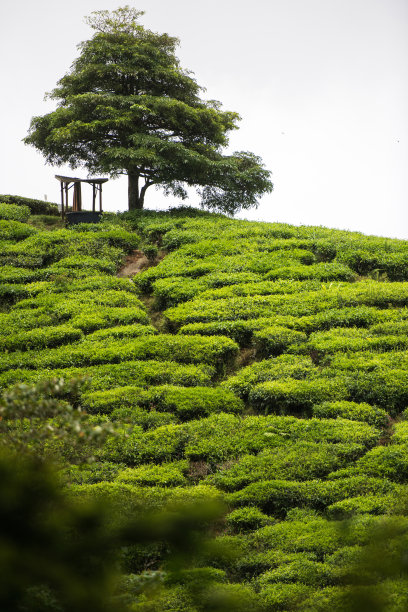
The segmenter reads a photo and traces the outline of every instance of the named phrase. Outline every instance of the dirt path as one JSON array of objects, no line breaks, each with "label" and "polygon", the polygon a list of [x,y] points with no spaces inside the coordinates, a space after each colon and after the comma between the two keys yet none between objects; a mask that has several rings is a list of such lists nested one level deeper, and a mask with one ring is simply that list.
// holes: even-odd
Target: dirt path
[{"label": "dirt path", "polygon": [[132,277],[139,273],[143,270],[149,267],[150,263],[148,259],[141,250],[134,250],[131,254],[126,257],[124,266],[118,271],[117,276],[120,277]]}]

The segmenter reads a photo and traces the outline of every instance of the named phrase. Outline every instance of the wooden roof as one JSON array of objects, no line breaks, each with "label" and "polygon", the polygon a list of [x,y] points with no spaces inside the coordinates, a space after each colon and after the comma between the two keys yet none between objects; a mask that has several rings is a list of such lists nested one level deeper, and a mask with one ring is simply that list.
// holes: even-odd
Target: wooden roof
[{"label": "wooden roof", "polygon": [[59,175],[55,175],[55,178],[61,182],[71,182],[78,183],[83,182],[91,184],[101,184],[106,182],[110,179],[106,178],[101,178],[83,179],[75,177],[68,177]]}]

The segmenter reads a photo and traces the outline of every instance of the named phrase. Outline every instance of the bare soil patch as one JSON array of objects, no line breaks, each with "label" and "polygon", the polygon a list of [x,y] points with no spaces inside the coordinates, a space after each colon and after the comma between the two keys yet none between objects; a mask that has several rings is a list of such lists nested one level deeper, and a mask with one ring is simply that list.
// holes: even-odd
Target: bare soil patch
[{"label": "bare soil patch", "polygon": [[119,277],[132,277],[138,274],[143,270],[150,266],[151,264],[148,259],[142,251],[138,250],[134,250],[131,254],[126,257],[124,265],[118,272],[117,275]]}]

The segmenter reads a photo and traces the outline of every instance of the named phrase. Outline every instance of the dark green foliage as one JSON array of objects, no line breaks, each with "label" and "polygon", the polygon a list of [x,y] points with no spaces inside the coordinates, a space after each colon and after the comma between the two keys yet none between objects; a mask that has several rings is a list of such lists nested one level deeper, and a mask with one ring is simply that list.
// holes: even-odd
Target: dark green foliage
[{"label": "dark green foliage", "polygon": [[110,537],[106,528],[106,518],[102,510],[88,504],[72,504],[60,490],[54,474],[43,464],[27,457],[23,460],[2,454],[0,458],[1,486],[0,504],[2,543],[0,582],[0,607],[4,610],[63,610],[94,611],[121,610],[119,606],[107,606],[108,600],[114,595],[114,560]]}]

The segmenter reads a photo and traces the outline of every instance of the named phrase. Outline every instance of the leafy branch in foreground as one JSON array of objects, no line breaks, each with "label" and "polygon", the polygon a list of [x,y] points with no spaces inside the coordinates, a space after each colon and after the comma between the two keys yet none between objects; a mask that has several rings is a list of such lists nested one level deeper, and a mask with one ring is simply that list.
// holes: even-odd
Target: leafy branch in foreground
[{"label": "leafy branch in foreground", "polygon": [[34,385],[19,384],[3,393],[0,399],[0,445],[19,452],[28,451],[40,457],[44,457],[49,453],[55,451],[55,443],[60,446],[65,442],[69,444],[71,460],[83,461],[92,459],[91,447],[100,446],[107,435],[114,433],[113,425],[109,422],[96,425],[89,421],[88,415],[78,404],[80,392],[86,388],[87,380],[78,378],[67,381],[57,378],[42,381]]}]

